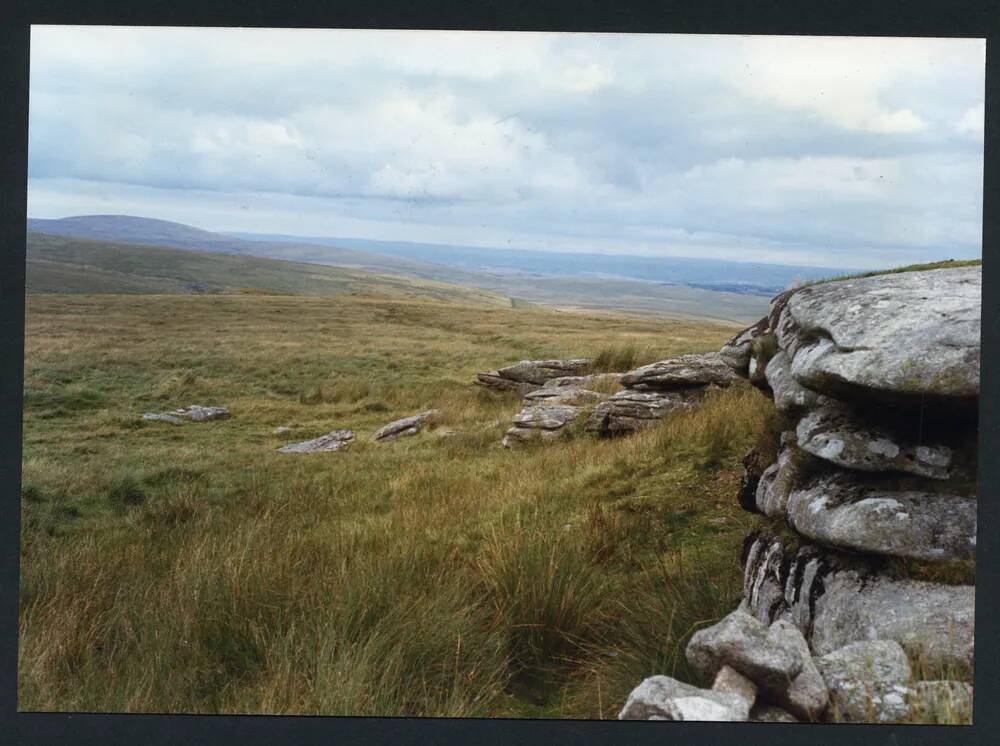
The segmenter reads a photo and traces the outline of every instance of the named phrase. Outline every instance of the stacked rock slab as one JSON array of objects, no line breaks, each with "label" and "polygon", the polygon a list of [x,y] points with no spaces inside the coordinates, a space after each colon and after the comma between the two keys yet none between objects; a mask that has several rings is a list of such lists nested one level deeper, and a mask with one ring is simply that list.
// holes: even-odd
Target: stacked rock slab
[{"label": "stacked rock slab", "polygon": [[592,389],[610,382],[617,382],[621,376],[618,372],[583,376],[567,376],[549,380],[541,387],[524,394],[522,410],[514,418],[502,441],[503,447],[509,447],[532,440],[551,440],[566,433],[568,425],[581,419],[596,403],[606,400],[608,396]]},{"label": "stacked rock slab", "polygon": [[497,370],[478,373],[476,383],[481,386],[500,391],[513,390],[523,395],[540,388],[553,379],[582,375],[592,362],[588,359],[568,359],[566,360],[524,360]]},{"label": "stacked rock slab", "polygon": [[585,429],[603,435],[618,435],[634,432],[650,425],[671,413],[693,408],[701,401],[708,390],[726,386],[736,380],[736,376],[718,353],[682,355],[640,367],[623,375],[620,380],[624,388],[596,406],[588,419]]},{"label": "stacked rock slab", "polygon": [[[729,341],[719,356],[736,373],[772,395],[777,408],[788,424],[775,447],[775,461],[764,468],[758,451],[747,455],[739,503],[788,526],[748,535],[743,551],[744,587],[740,607],[718,624],[695,634],[686,652],[689,663],[709,681],[722,665],[733,668],[759,688],[750,717],[777,710],[801,720],[899,722],[940,708],[971,714],[972,687],[962,681],[940,680],[942,671],[955,678],[972,678],[975,586],[927,579],[939,577],[970,578],[976,547],[976,443],[980,350],[981,267],[963,267],[891,274],[824,283],[788,291],[773,299],[769,315]],[[810,686],[793,690],[808,668]],[[775,673],[784,667],[786,687]],[[798,650],[801,669],[790,663]]]}]

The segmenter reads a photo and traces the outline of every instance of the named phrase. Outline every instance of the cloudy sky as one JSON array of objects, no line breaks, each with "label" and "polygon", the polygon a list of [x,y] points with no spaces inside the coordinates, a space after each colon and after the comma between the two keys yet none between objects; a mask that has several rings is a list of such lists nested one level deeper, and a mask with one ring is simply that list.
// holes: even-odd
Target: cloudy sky
[{"label": "cloudy sky", "polygon": [[354,237],[535,249],[691,256],[851,267],[876,266],[981,254],[985,42],[981,40],[887,39],[537,33],[49,27],[33,27],[31,41],[29,216],[48,217],[96,213],[134,214],[179,221],[211,230]]}]

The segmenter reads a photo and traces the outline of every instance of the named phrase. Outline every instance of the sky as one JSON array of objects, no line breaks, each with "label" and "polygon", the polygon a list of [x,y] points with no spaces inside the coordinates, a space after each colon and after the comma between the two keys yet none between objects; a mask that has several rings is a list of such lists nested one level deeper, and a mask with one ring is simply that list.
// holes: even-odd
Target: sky
[{"label": "sky", "polygon": [[974,39],[930,39],[474,32],[34,26],[31,38],[28,211],[30,217],[51,218],[83,214],[132,214],[177,221],[209,230],[348,237],[526,249],[677,256],[858,268],[981,256],[985,41]]}]

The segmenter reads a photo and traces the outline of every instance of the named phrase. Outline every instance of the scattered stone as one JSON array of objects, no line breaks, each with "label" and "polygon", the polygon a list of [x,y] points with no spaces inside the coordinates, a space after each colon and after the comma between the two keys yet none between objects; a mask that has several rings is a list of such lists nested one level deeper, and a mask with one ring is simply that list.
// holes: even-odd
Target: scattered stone
[{"label": "scattered stone", "polygon": [[874,640],[853,643],[819,658],[815,661],[830,692],[830,712],[828,717],[836,721],[889,723],[902,721],[911,714],[907,700],[911,693],[908,683],[911,677],[911,671],[904,649],[892,640]]},{"label": "scattered stone", "polygon": [[795,291],[789,298],[774,328],[781,348],[791,359],[791,374],[803,387],[835,396],[876,397],[896,402],[952,403],[973,406],[979,397],[982,267],[974,266],[892,274],[812,285]]},{"label": "scattered stone", "polygon": [[285,426],[278,426],[273,430],[273,434],[279,435],[288,433],[292,431],[292,428]]},{"label": "scattered stone", "polygon": [[347,429],[336,429],[327,434],[314,439],[298,443],[290,444],[280,447],[278,451],[284,453],[293,453],[297,454],[304,453],[332,452],[339,451],[347,447],[356,437],[354,431]]},{"label": "scattered stone", "polygon": [[192,421],[197,422],[226,419],[230,416],[229,410],[224,407],[212,406],[192,405],[186,408],[175,410],[174,414]]},{"label": "scattered stone", "polygon": [[621,377],[622,386],[637,391],[671,391],[679,388],[710,385],[727,386],[737,378],[732,369],[724,363],[719,353],[696,353],[682,355],[643,366],[627,373]]},{"label": "scattered stone", "polygon": [[814,477],[792,491],[787,501],[788,523],[801,534],[824,544],[852,550],[931,561],[971,560],[975,558],[977,522],[976,500],[945,494],[890,490],[862,482],[848,474],[839,471]]},{"label": "scattered stone", "polygon": [[152,413],[143,413],[142,419],[150,421],[157,421],[166,422],[170,424],[179,425],[184,424],[184,420],[179,417],[170,414]]},{"label": "scattered stone", "polygon": [[439,410],[428,410],[421,413],[394,421],[380,428],[371,438],[377,442],[388,442],[400,437],[416,435],[426,424],[432,421],[440,415]]},{"label": "scattered stone", "polygon": [[732,693],[701,689],[666,676],[654,676],[644,680],[632,691],[618,716],[620,720],[720,721],[747,721],[749,714],[749,706],[743,696]]},{"label": "scattered stone", "polygon": [[823,397],[819,405],[803,416],[796,427],[797,443],[800,448],[829,462],[851,469],[863,471],[899,471],[937,479],[948,479],[953,450],[940,444],[909,441],[884,425],[866,424],[854,410],[844,404]]}]

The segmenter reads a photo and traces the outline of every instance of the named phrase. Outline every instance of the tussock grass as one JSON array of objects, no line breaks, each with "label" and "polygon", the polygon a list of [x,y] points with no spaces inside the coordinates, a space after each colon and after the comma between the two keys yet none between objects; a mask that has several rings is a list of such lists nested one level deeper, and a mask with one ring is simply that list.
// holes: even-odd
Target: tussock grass
[{"label": "tussock grass", "polygon": [[[598,356],[626,339],[661,356],[717,348],[736,331],[732,327],[507,308],[465,307],[445,302],[355,297],[346,302],[277,296],[166,296],[30,297],[26,341],[26,391],[47,392],[25,411],[19,640],[19,705],[22,710],[450,716],[613,717],[640,678],[659,672],[690,678],[681,651],[692,631],[729,613],[737,601],[741,539],[755,521],[735,504],[740,457],[754,442],[770,442],[779,427],[768,399],[746,384],[713,395],[703,407],[631,437],[609,440],[582,437],[510,451],[497,445],[521,400],[473,386],[474,373],[523,358]],[[359,437],[346,452],[299,457],[277,454],[277,425],[294,425],[293,441],[349,426]],[[193,403],[226,405],[232,419],[177,427],[138,420],[141,412]],[[385,422],[431,408],[441,409],[440,421],[416,437],[375,445],[367,437]],[[99,391],[102,402],[75,408],[56,401],[60,391]]]}]

